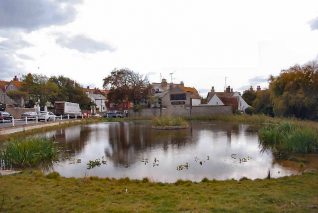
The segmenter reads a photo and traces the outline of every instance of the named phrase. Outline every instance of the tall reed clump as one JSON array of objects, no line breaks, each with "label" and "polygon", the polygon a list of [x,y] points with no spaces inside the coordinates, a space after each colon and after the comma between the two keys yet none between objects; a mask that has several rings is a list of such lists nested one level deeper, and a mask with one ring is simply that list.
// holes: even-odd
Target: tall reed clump
[{"label": "tall reed clump", "polygon": [[288,123],[282,123],[275,125],[269,125],[264,127],[259,130],[259,136],[260,140],[264,146],[266,148],[270,147],[281,153],[318,153],[318,130],[315,128]]},{"label": "tall reed clump", "polygon": [[186,120],[180,117],[157,117],[152,120],[152,125],[155,127],[188,127],[188,124]]},{"label": "tall reed clump", "polygon": [[0,149],[0,160],[1,164],[0,166],[8,168],[8,167],[17,168],[21,168],[34,167],[38,166],[42,164],[47,164],[51,163],[56,160],[57,154],[57,150],[54,145],[52,140],[44,138],[28,138],[24,139],[17,139],[8,143],[6,147],[1,151]]}]

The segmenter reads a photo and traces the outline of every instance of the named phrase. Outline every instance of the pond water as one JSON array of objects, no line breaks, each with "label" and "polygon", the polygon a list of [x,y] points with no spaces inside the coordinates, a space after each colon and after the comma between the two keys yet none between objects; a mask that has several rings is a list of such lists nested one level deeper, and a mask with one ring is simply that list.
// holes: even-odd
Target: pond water
[{"label": "pond water", "polygon": [[[217,122],[191,122],[190,128],[182,130],[153,130],[149,122],[119,122],[117,123],[101,123],[70,127],[60,130],[47,132],[43,136],[54,137],[60,150],[60,158],[48,172],[55,171],[66,177],[77,177],[92,176],[118,178],[128,177],[132,179],[141,179],[146,177],[152,181],[167,182],[174,182],[179,179],[196,181],[200,181],[204,178],[220,180],[231,179],[238,179],[245,177],[250,179],[267,178],[269,171],[272,178],[295,174],[298,172],[285,167],[276,162],[270,150],[264,150],[258,139],[257,127],[248,125]],[[99,166],[88,168],[89,161],[100,162]]]}]

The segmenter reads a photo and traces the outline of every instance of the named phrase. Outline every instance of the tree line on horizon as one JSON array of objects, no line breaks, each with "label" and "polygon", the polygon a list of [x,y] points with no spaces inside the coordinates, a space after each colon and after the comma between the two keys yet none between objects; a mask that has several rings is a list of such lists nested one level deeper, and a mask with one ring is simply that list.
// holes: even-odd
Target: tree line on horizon
[{"label": "tree line on horizon", "polygon": [[307,119],[318,120],[318,67],[317,62],[312,62],[304,65],[295,65],[286,70],[282,70],[278,77],[270,76],[269,81],[269,88],[265,90],[259,90],[259,91],[251,89],[244,91],[242,97],[252,108],[247,109],[249,113],[259,113],[271,116],[292,117],[303,119]]},{"label": "tree line on horizon", "polygon": [[[242,97],[251,107],[245,111],[250,114],[254,113],[272,116],[294,117],[304,119],[318,119],[318,67],[316,62],[312,62],[304,65],[295,65],[281,72],[278,76],[270,76],[269,81],[269,88],[264,90],[257,90],[251,89],[244,91]],[[32,107],[35,103],[39,102],[40,106],[44,106],[48,103],[54,104],[55,101],[66,101],[79,103],[82,109],[89,109],[94,103],[88,98],[83,89],[78,83],[71,79],[63,76],[56,76],[48,77],[44,75],[32,74],[30,73],[22,77],[22,84],[20,90],[16,91],[9,91],[8,95],[13,98],[23,97],[26,101],[27,106]],[[146,77],[127,68],[118,69],[114,68],[103,80],[103,88],[110,90],[107,98],[111,103],[119,104],[125,101],[133,102],[135,106],[151,102],[151,85]]]}]

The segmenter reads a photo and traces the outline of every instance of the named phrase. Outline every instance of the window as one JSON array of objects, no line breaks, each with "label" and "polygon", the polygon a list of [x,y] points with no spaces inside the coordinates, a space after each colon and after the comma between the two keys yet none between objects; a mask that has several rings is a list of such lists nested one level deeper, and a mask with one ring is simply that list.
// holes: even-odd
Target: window
[{"label": "window", "polygon": [[171,93],[170,98],[171,102],[173,100],[186,100],[186,94],[184,93],[180,93],[182,94],[172,94]]}]

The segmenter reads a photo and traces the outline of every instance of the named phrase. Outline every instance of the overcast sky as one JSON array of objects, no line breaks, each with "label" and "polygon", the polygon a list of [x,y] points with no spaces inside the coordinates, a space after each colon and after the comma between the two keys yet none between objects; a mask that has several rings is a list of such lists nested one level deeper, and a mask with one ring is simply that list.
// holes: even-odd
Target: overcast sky
[{"label": "overcast sky", "polygon": [[236,90],[242,90],[252,85],[266,86],[269,75],[278,75],[280,71],[298,63],[302,64],[318,58],[318,0],[224,0],[220,1],[206,0],[109,0],[105,1],[97,0],[0,0],[0,79],[9,80],[15,75],[20,76],[29,72],[49,75],[63,75],[74,79],[84,86],[102,86],[102,80],[115,68],[128,68],[148,76],[151,82],[159,82],[161,76],[170,80],[170,72],[174,82],[184,81],[187,86],[195,87],[204,95],[213,85],[219,91],[223,91],[225,84],[230,85]]}]

